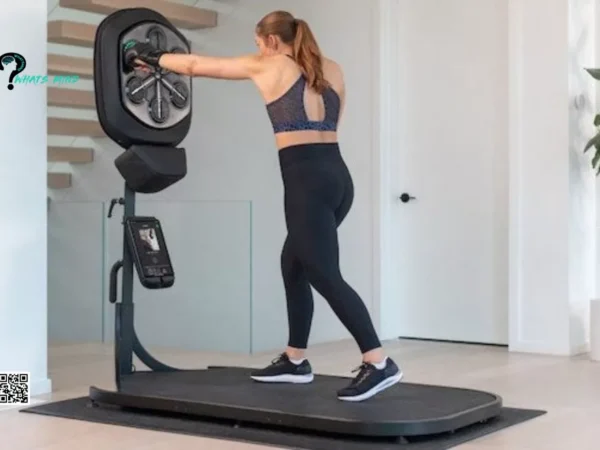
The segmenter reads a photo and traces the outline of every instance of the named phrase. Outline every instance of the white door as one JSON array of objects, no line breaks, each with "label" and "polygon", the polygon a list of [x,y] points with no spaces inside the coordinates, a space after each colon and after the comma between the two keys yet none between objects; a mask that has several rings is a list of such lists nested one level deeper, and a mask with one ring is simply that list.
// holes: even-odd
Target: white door
[{"label": "white door", "polygon": [[[382,309],[382,323],[397,336],[457,341],[506,344],[508,340],[508,167],[508,0],[396,0],[396,73],[394,77],[399,81],[392,90],[397,113],[396,147],[392,153],[392,182],[391,233],[395,294],[387,299]],[[415,198],[405,203],[399,198],[404,192]]]}]

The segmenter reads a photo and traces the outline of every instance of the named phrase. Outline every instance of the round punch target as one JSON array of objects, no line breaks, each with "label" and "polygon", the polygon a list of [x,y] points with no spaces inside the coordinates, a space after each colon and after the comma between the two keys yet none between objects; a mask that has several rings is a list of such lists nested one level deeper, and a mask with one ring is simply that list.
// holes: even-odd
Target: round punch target
[{"label": "round punch target", "polygon": [[169,119],[170,113],[169,103],[161,96],[157,95],[150,101],[149,106],[149,114],[153,121],[159,124],[163,124]]},{"label": "round punch target", "polygon": [[130,78],[127,82],[126,87],[126,93],[128,98],[135,104],[141,104],[145,100],[146,86],[144,86],[143,81],[139,77],[135,76]]},{"label": "round punch target", "polygon": [[154,26],[148,30],[147,35],[146,33],[146,38],[149,44],[158,49],[163,50],[167,50],[167,37],[163,29],[158,26]]},{"label": "round punch target", "polygon": [[163,85],[169,90],[170,96],[171,101],[176,108],[181,109],[187,106],[189,97],[189,91],[187,87],[184,82],[178,81],[172,83],[166,79],[162,79]]},{"label": "round punch target", "polygon": [[189,96],[189,92],[185,84],[181,82],[176,82],[174,86],[175,90],[171,92],[171,100],[174,106],[180,109],[185,107],[188,103]]}]

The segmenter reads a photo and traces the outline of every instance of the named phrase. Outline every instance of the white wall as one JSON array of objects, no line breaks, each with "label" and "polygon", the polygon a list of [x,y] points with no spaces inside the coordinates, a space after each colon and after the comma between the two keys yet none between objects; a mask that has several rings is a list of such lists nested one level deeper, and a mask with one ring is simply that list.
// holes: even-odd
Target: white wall
[{"label": "white wall", "polygon": [[[189,173],[183,181],[160,194],[143,199],[144,210],[163,220],[178,277],[175,288],[152,296],[138,289],[138,323],[142,340],[158,345],[238,351],[280,349],[287,341],[287,322],[279,256],[285,233],[280,175],[271,127],[259,95],[250,83],[195,79],[194,84],[194,124],[183,145],[188,151]],[[375,13],[370,1],[355,2],[350,10],[343,0],[323,2],[316,0],[302,2],[263,0],[259,2],[201,2],[197,5],[223,10],[217,29],[185,33],[193,42],[193,51],[219,55],[235,55],[254,51],[253,32],[255,23],[268,11],[287,8],[310,22],[325,53],[338,60],[345,67],[349,96],[341,133],[341,145],[356,185],[355,206],[340,231],[342,271],[370,307],[372,303],[371,182],[373,127],[370,120],[373,110],[372,85],[376,68],[368,64],[373,50],[369,17]],[[64,145],[94,146],[97,151],[94,164],[73,168],[73,188],[54,192],[49,218],[50,276],[50,337],[61,340],[97,340],[111,337],[112,306],[106,304],[106,272],[119,253],[118,217],[109,222],[103,219],[108,199],[122,194],[122,183],[112,163],[121,150],[110,141],[51,137],[51,142]],[[312,343],[349,337],[322,300],[318,298],[312,336]],[[98,24],[101,16],[57,9],[50,14],[50,19],[64,18]],[[198,249],[193,252],[179,236],[190,231],[189,222],[192,228],[203,227]],[[50,44],[49,51],[91,57],[91,51]],[[80,112],[52,108],[50,115],[70,117]],[[228,244],[233,236],[238,245]],[[92,87],[83,83],[79,87],[85,89]]]},{"label": "white wall", "polygon": [[589,343],[589,306],[596,289],[596,201],[596,180],[590,166],[590,154],[584,155],[582,150],[594,130],[592,124],[596,110],[595,93],[595,83],[584,69],[595,65],[596,36],[595,19],[596,0],[569,0],[569,103],[569,185],[570,189],[569,230],[569,329],[570,352],[575,353],[587,351]]},{"label": "white wall", "polygon": [[582,69],[593,65],[594,47],[593,0],[510,0],[511,64],[509,68],[511,109],[510,117],[510,341],[512,350],[560,354],[578,353],[586,350],[589,299],[594,295],[595,275],[595,241],[594,180],[587,158],[580,155],[587,135],[591,134],[592,106],[594,101],[592,80],[583,74]]},{"label": "white wall", "polygon": [[[595,209],[596,217],[596,236],[600,231],[600,206],[598,203],[600,200],[600,178],[596,177],[596,205]],[[600,0],[596,0],[594,11],[594,23],[595,29],[594,38],[595,42],[600,36]],[[595,94],[595,102],[592,103],[592,107],[596,113],[600,111],[600,89],[597,87],[599,82],[593,81],[592,83]],[[594,47],[594,62],[593,67],[600,67],[600,45],[595,44]],[[596,262],[600,262],[600,240],[596,239]],[[595,294],[596,299],[600,297],[600,283],[596,281]],[[596,280],[600,280],[600,264],[596,264]],[[596,130],[591,130],[586,137],[591,138]]]},{"label": "white wall", "polygon": [[[14,91],[7,90],[8,78],[14,65],[10,64],[0,75],[0,134],[2,138],[2,150],[0,154],[0,203],[2,210],[0,217],[0,253],[2,257],[0,268],[0,372],[31,372],[31,394],[37,395],[49,392],[51,388],[47,370],[47,294],[46,290],[47,268],[46,223],[46,94],[45,86],[32,86],[16,85]],[[15,3],[4,4],[0,24],[0,54],[15,52],[22,54],[27,60],[26,73],[39,74],[46,73],[46,0],[23,0]]]}]

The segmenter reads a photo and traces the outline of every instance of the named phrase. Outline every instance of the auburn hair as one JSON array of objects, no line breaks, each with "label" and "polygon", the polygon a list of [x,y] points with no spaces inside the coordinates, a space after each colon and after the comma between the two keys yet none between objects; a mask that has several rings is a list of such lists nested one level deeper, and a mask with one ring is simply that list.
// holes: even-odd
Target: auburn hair
[{"label": "auburn hair", "polygon": [[322,93],[330,84],[325,80],[323,69],[322,54],[314,35],[306,21],[300,19],[296,19],[291,13],[284,11],[274,11],[262,18],[256,26],[256,32],[258,36],[265,38],[272,36],[278,36],[284,44],[290,45],[293,49],[293,57],[299,66],[310,88],[314,89],[317,93]]}]

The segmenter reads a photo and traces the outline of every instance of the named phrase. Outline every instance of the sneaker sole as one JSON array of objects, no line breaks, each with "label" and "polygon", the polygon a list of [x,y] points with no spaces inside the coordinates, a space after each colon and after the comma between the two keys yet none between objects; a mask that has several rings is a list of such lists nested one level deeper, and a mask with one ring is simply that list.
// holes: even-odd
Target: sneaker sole
[{"label": "sneaker sole", "polygon": [[403,376],[403,372],[401,372],[389,378],[388,378],[377,385],[370,390],[362,394],[355,396],[343,396],[345,397],[338,396],[338,399],[343,401],[358,402],[366,400],[372,397],[390,387],[398,383],[402,380]]},{"label": "sneaker sole", "polygon": [[285,375],[269,376],[251,376],[252,379],[259,382],[270,383],[279,383],[302,384],[307,384],[312,382],[314,378],[314,374],[303,375],[299,375],[283,374]]}]

